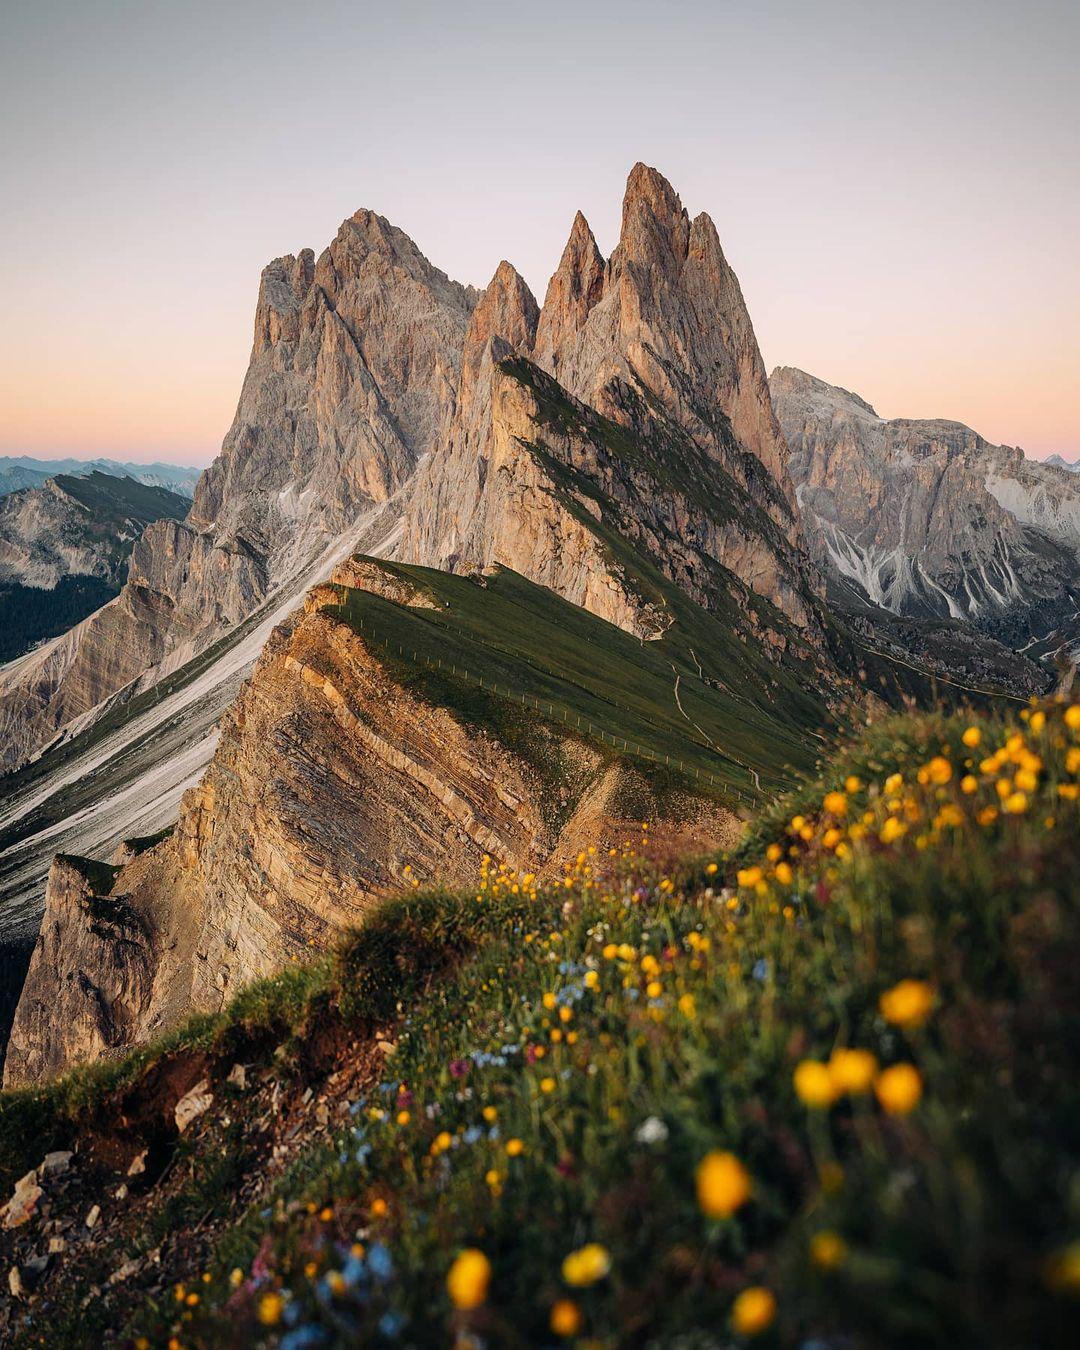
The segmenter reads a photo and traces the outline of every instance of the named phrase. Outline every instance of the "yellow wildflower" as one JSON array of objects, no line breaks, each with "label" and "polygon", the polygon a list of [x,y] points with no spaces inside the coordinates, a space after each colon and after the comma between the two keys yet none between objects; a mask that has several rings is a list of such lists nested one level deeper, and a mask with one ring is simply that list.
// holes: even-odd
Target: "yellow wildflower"
[{"label": "yellow wildflower", "polygon": [[829,1106],[835,1101],[837,1093],[835,1083],[827,1065],[815,1060],[805,1059],[797,1065],[793,1075],[793,1080],[796,1094],[806,1105],[816,1108],[824,1108]]},{"label": "yellow wildflower", "polygon": [[827,793],[822,803],[824,810],[830,814],[840,816],[846,814],[848,804],[846,794],[836,791]]},{"label": "yellow wildflower", "polygon": [[847,1255],[847,1245],[842,1237],[833,1230],[822,1230],[812,1236],[809,1247],[811,1262],[821,1270],[832,1271],[843,1265]]},{"label": "yellow wildflower", "polygon": [[919,1104],[923,1090],[922,1079],[917,1069],[912,1064],[902,1063],[886,1068],[879,1076],[875,1084],[875,1091],[882,1108],[890,1114],[908,1114]]},{"label": "yellow wildflower", "polygon": [[876,1057],[868,1050],[856,1048],[839,1048],[833,1051],[828,1064],[828,1070],[834,1089],[838,1093],[861,1094],[868,1092],[871,1088],[878,1069]]},{"label": "yellow wildflower", "polygon": [[753,1286],[741,1292],[736,1299],[732,1309],[732,1325],[737,1334],[751,1337],[756,1336],[767,1329],[775,1319],[777,1308],[776,1300],[772,1292],[762,1286]]},{"label": "yellow wildflower", "polygon": [[481,1306],[486,1300],[492,1272],[490,1262],[483,1252],[474,1248],[467,1248],[458,1255],[450,1267],[446,1279],[447,1291],[455,1308],[467,1311]]},{"label": "yellow wildflower", "polygon": [[885,820],[879,833],[879,838],[883,844],[889,845],[903,837],[907,832],[907,824],[891,816]]},{"label": "yellow wildflower", "polygon": [[611,1267],[610,1255],[605,1247],[597,1243],[590,1243],[566,1256],[562,1264],[562,1277],[565,1282],[573,1287],[589,1287],[607,1276]]},{"label": "yellow wildflower", "polygon": [[965,730],[962,736],[963,744],[970,749],[974,749],[980,744],[982,737],[981,731],[979,727],[972,725]]},{"label": "yellow wildflower", "polygon": [[549,1323],[551,1331],[562,1338],[570,1338],[576,1336],[581,1328],[583,1320],[581,1312],[577,1304],[567,1299],[560,1299],[553,1304],[550,1313]]},{"label": "yellow wildflower", "polygon": [[925,766],[928,779],[932,784],[941,785],[948,783],[952,777],[952,766],[948,759],[941,756],[936,756]]},{"label": "yellow wildflower", "polygon": [[284,1301],[279,1293],[269,1291],[260,1298],[257,1308],[258,1321],[265,1326],[275,1326],[280,1321],[284,1307]]},{"label": "yellow wildflower", "polygon": [[728,1218],[750,1199],[752,1188],[751,1176],[741,1162],[730,1152],[715,1150],[705,1155],[696,1169],[695,1180],[698,1203],[703,1213],[710,1218]]},{"label": "yellow wildflower", "polygon": [[891,1023],[908,1028],[921,1026],[927,1019],[933,1006],[934,996],[932,988],[926,982],[912,979],[904,979],[880,996],[879,1009],[883,1017]]}]

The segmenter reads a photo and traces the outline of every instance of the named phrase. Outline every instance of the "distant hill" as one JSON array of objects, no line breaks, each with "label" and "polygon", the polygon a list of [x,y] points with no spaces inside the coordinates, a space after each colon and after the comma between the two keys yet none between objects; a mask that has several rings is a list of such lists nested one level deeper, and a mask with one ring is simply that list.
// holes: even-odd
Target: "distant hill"
[{"label": "distant hill", "polygon": [[39,487],[48,479],[58,474],[85,477],[95,472],[115,477],[128,477],[146,485],[164,488],[191,499],[201,470],[195,467],[158,462],[150,463],[130,463],[101,458],[89,461],[70,458],[50,460],[40,459],[29,456],[0,457],[0,496],[29,487]]},{"label": "distant hill", "polygon": [[188,498],[174,491],[94,470],[84,477],[62,474],[44,480],[40,486],[27,487],[0,497],[0,660],[11,660],[41,640],[65,631],[116,594],[125,577],[131,550],[147,525],[156,519],[183,519],[189,507]]}]

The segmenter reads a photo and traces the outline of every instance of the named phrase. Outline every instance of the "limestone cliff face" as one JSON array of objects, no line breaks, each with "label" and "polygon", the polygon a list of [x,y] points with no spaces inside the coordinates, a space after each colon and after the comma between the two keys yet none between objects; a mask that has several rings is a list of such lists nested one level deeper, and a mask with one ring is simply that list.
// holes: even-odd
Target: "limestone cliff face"
[{"label": "limestone cliff face", "polygon": [[[113,870],[58,859],[50,878],[45,916],[12,1032],[4,1085],[40,1080],[70,1065],[153,1036],[193,1009],[218,1009],[242,984],[328,945],[342,928],[360,921],[377,898],[418,881],[470,884],[485,853],[537,873],[588,842],[604,845],[629,837],[635,826],[618,814],[628,771],[559,730],[543,728],[545,762],[559,765],[552,781],[499,741],[403,688],[361,637],[327,611],[340,597],[336,585],[312,591],[304,614],[276,632],[223,725],[216,755],[202,783],[187,794],[172,836]],[[688,800],[679,815],[694,844],[733,840],[738,822],[723,809]],[[398,604],[431,604],[368,564],[357,561],[335,575],[341,585],[367,584]],[[635,800],[649,810],[648,784],[635,782]]]},{"label": "limestone cliff face", "polygon": [[[476,295],[436,270],[405,235],[375,214],[361,210],[343,224],[333,244],[316,260],[310,250],[274,261],[262,273],[251,357],[235,417],[218,457],[201,478],[185,521],[162,521],[147,530],[134,549],[125,594],[62,640],[0,674],[0,726],[10,731],[0,750],[0,770],[18,765],[77,717],[86,715],[136,676],[148,680],[189,658],[247,615],[389,498],[410,478],[420,457],[433,450],[455,405],[465,329]],[[102,662],[101,654],[117,645],[123,659]]]},{"label": "limestone cliff face", "polygon": [[1062,470],[1025,459],[1021,450],[991,445],[964,424],[940,420],[882,419],[864,399],[796,370],[779,368],[770,382],[777,411],[792,448],[791,465],[812,546],[835,577],[873,603],[897,614],[960,619],[1015,646],[1050,653],[1080,645],[1075,615],[1080,597],[1080,496],[1075,477]]},{"label": "limestone cliff face", "polygon": [[[666,618],[621,565],[609,537],[614,530],[700,603],[752,609],[754,594],[773,604],[812,647],[820,638],[816,604],[822,587],[801,539],[782,436],[773,414],[765,373],[741,292],[707,216],[691,222],[670,185],[655,171],[638,164],[627,182],[620,244],[606,264],[580,212],[537,320],[505,263],[478,305],[466,339],[461,398],[446,442],[422,469],[409,500],[400,557],[457,571],[501,562],[639,636],[655,636]],[[783,648],[790,639],[774,630],[768,644]]]},{"label": "limestone cliff face", "polygon": [[546,298],[536,345],[536,362],[555,376],[566,391],[618,421],[631,417],[617,386],[624,383],[661,407],[714,452],[730,473],[734,465],[725,431],[762,463],[790,507],[793,498],[786,466],[786,448],[772,409],[764,367],[738,281],[724,257],[715,226],[704,212],[691,221],[671,185],[654,169],[639,163],[628,177],[619,243],[604,268],[590,230],[579,214]]}]

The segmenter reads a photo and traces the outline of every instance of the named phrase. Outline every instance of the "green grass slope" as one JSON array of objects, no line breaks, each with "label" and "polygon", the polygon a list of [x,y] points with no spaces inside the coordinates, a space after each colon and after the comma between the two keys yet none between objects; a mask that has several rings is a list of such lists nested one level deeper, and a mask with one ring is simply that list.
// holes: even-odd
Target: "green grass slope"
[{"label": "green grass slope", "polygon": [[100,528],[115,528],[130,518],[145,523],[164,518],[180,520],[186,516],[191,504],[189,499],[162,487],[144,484],[130,477],[115,477],[96,470],[85,476],[57,475],[55,481],[65,494],[85,507]]},{"label": "green grass slope", "polygon": [[[122,1114],[127,1130],[165,1065],[192,1056],[214,1086],[215,1104],[176,1145],[159,1186],[183,1172],[186,1187],[143,1209],[142,1228],[112,1209],[108,1264],[76,1263],[44,1287],[11,1330],[14,1344],[76,1344],[92,1333],[152,1346],[541,1345],[1063,1346],[1074,1343],[1080,1240],[1080,706],[1018,715],[898,718],[881,724],[751,825],[737,857],[690,861],[656,857],[646,828],[613,857],[583,854],[559,884],[544,886],[491,864],[469,894],[418,892],[389,903],[333,957],[252,989],[226,1014],[197,1021],[160,1047],[0,1101],[0,1159],[10,1180],[44,1151]],[[338,1028],[337,1076],[355,1068],[338,1115],[252,1196],[252,1177],[272,1176],[271,1153],[235,1143],[259,1108],[223,1080],[241,1056],[276,1090],[309,1074],[329,1025]],[[148,1275],[111,1283],[107,1271],[153,1250]]]},{"label": "green grass slope", "polygon": [[790,783],[795,772],[809,768],[822,741],[811,729],[831,724],[826,706],[738,640],[722,622],[689,602],[673,612],[674,621],[659,641],[642,642],[508,569],[498,569],[483,582],[434,570],[379,561],[377,566],[427,595],[435,608],[409,608],[364,590],[341,588],[342,604],[328,612],[348,623],[394,666],[403,683],[514,744],[521,740],[522,720],[537,716],[560,723],[609,748],[663,766],[709,795],[741,795],[748,801]]}]

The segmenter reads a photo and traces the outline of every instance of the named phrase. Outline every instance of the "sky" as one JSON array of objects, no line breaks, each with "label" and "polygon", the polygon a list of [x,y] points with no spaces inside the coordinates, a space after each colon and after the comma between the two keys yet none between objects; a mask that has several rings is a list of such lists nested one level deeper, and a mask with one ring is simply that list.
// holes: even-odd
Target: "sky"
[{"label": "sky", "polygon": [[341,0],[3,0],[0,52],[0,246],[5,260],[0,348],[0,452],[208,463],[231,421],[248,357],[259,272],[272,257],[329,244],[341,220],[363,205],[388,217],[449,275],[482,287],[507,256],[541,297],[579,207],[607,253],[616,241],[625,174],[642,159],[668,176],[691,213],[708,210],[742,284],[767,366],[794,365],[863,394],[883,416],[952,417],[1033,455],[1080,456],[1080,79],[1080,6],[1073,0],[885,0],[650,0],[345,3]]}]

